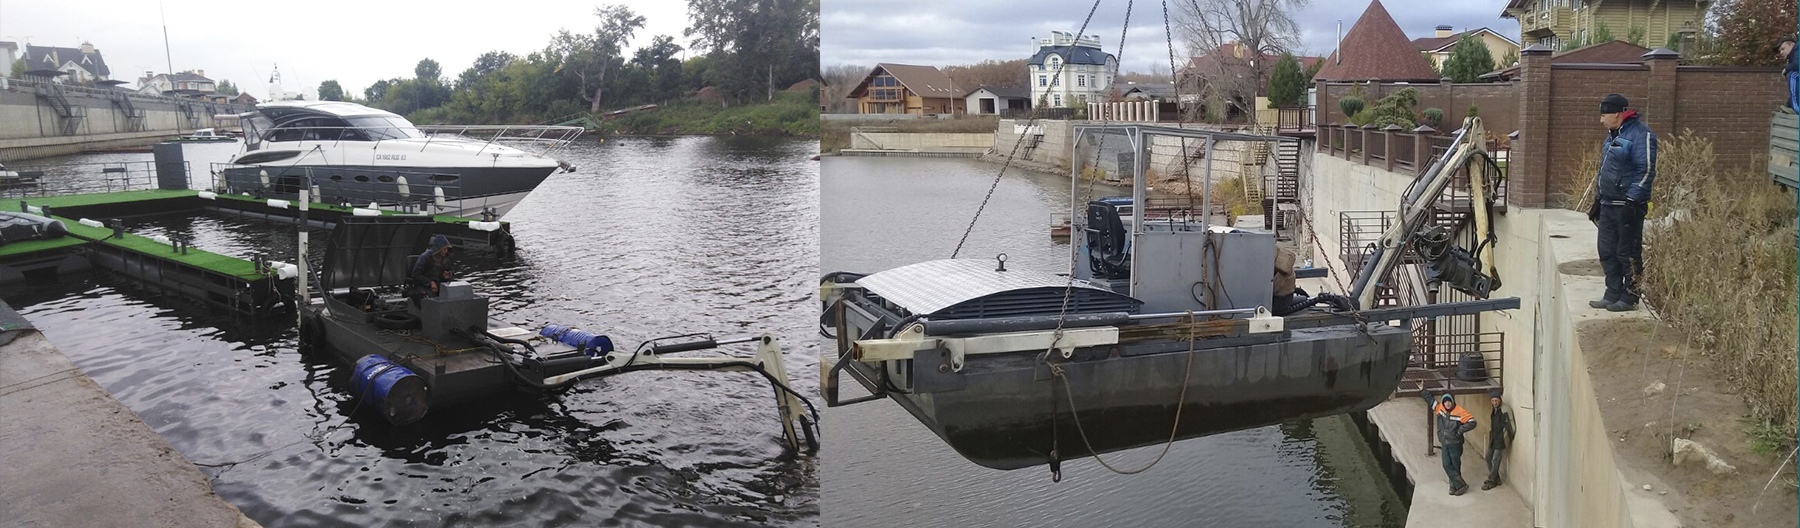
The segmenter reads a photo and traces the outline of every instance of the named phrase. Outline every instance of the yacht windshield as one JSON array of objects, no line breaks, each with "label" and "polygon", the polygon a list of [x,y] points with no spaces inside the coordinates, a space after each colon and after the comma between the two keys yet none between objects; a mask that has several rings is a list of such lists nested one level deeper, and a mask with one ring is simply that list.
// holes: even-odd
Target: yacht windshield
[{"label": "yacht windshield", "polygon": [[371,140],[387,140],[425,137],[412,123],[403,118],[378,116],[345,117],[349,125],[366,136]]}]

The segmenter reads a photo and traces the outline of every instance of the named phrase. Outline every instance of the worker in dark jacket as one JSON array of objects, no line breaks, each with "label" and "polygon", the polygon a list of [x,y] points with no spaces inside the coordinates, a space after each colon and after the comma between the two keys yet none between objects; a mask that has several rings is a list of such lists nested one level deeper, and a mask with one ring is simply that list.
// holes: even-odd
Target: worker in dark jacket
[{"label": "worker in dark jacket", "polygon": [[1788,89],[1786,102],[1784,106],[1791,111],[1800,113],[1800,53],[1795,53],[1796,39],[1792,36],[1786,36],[1781,41],[1778,48],[1784,61],[1783,80]]},{"label": "worker in dark jacket", "polygon": [[1489,394],[1492,407],[1489,426],[1488,449],[1486,460],[1489,470],[1488,476],[1482,487],[1484,491],[1501,485],[1501,470],[1506,449],[1510,446],[1515,433],[1510,407],[1501,399],[1502,389],[1493,389]]},{"label": "worker in dark jacket", "polygon": [[1616,93],[1605,96],[1601,103],[1601,122],[1609,131],[1608,139],[1603,143],[1601,163],[1596,180],[1596,198],[1589,211],[1589,216],[1598,227],[1598,250],[1607,286],[1603,299],[1591,301],[1589,306],[1615,312],[1636,310],[1640,299],[1637,284],[1642,272],[1642,232],[1656,174],[1658,137],[1641,119],[1637,111],[1628,109],[1626,98]]},{"label": "worker in dark jacket", "polygon": [[[1451,395],[1447,393],[1440,396],[1433,408],[1433,417],[1437,434],[1437,439],[1441,446],[1442,463],[1448,478],[1450,495],[1461,495],[1467,491],[1468,487],[1461,475],[1461,459],[1465,434],[1476,427],[1476,421],[1471,413],[1457,405]],[[1429,406],[1434,401],[1430,391],[1421,391]]]},{"label": "worker in dark jacket", "polygon": [[445,235],[434,235],[430,241],[428,248],[424,253],[417,255],[409,273],[409,281],[412,287],[409,296],[416,306],[423,297],[437,295],[439,291],[439,283],[448,280],[451,274],[450,267],[450,254],[452,247]]}]

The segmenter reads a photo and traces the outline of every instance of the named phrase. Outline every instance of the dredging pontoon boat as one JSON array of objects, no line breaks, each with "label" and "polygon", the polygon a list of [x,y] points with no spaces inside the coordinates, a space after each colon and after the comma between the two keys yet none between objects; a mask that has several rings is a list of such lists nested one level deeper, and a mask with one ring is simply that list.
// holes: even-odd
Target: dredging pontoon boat
[{"label": "dredging pontoon boat", "polygon": [[[649,340],[631,351],[615,347],[609,337],[565,326],[549,325],[534,332],[490,318],[488,298],[476,294],[466,281],[442,282],[437,295],[410,300],[405,294],[414,254],[426,246],[432,221],[417,217],[391,216],[383,217],[348,217],[337,222],[317,277],[320,296],[305,304],[299,319],[302,345],[323,351],[344,364],[353,366],[351,392],[394,424],[408,424],[424,418],[432,410],[516,390],[554,390],[571,386],[582,380],[641,370],[711,370],[756,372],[773,385],[786,439],[796,449],[804,442],[816,448],[816,411],[789,386],[777,340],[768,335],[722,339],[699,333]],[[669,354],[741,344],[756,346],[756,355],[748,357],[673,357]]]},{"label": "dredging pontoon boat", "polygon": [[[1486,158],[1479,121],[1470,119],[1445,157],[1437,161],[1403,201],[1400,219],[1386,235],[1347,296],[1292,290],[1292,257],[1279,259],[1273,233],[1212,225],[1210,215],[1170,215],[1155,219],[1120,215],[1121,200],[1079,201],[1079,163],[1072,171],[1076,242],[1071,248],[1069,275],[1006,267],[1005,260],[964,259],[928,261],[870,274],[832,273],[822,279],[822,333],[836,342],[835,364],[822,366],[822,393],[832,407],[891,397],[969,461],[998,470],[1049,464],[1057,476],[1063,460],[1309,418],[1365,410],[1390,397],[1401,380],[1412,345],[1412,320],[1519,307],[1517,298],[1412,306],[1374,308],[1374,287],[1394,270],[1406,246],[1449,241],[1426,227],[1430,202],[1452,181],[1451,173]],[[1290,141],[1294,139],[1144,125],[1074,126],[1076,153],[1104,134],[1136,155],[1133,204],[1146,204],[1144,170],[1154,136],[1204,142],[1209,164],[1217,142]],[[1436,281],[1484,298],[1497,285],[1491,263],[1458,248],[1437,247],[1444,259],[1430,262]],[[839,378],[846,373],[871,394],[862,398],[840,399]]]},{"label": "dredging pontoon boat", "polygon": [[417,126],[398,115],[352,103],[323,101],[289,101],[259,104],[256,112],[240,114],[245,136],[244,151],[218,170],[230,192],[260,192],[276,198],[292,198],[301,188],[318,187],[315,197],[324,202],[391,205],[414,199],[435,200],[433,213],[472,217],[486,213],[488,221],[503,216],[556,170],[573,171],[573,165],[549,157],[583,133],[583,128],[566,126]]}]

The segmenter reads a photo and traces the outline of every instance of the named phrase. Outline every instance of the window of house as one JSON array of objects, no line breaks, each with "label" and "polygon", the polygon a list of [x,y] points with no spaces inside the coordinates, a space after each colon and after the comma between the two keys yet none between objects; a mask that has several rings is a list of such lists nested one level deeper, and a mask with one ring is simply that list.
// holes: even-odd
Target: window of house
[{"label": "window of house", "polygon": [[1055,106],[1060,107],[1063,105],[1062,98],[1060,94],[1053,95],[1053,103]]},{"label": "window of house", "polygon": [[1047,77],[1042,75],[1038,76],[1038,86],[1043,87],[1047,85]]},{"label": "window of house", "polygon": [[1085,87],[1087,86],[1086,82],[1087,78],[1085,75],[1078,75],[1077,77],[1078,83],[1078,87]]}]

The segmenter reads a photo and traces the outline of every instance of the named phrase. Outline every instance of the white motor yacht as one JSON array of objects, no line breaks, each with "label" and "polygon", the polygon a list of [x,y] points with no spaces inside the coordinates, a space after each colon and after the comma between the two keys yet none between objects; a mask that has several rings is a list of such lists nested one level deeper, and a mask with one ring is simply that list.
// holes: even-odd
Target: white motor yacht
[{"label": "white motor yacht", "polygon": [[480,126],[418,127],[397,114],[352,103],[327,101],[284,101],[257,105],[257,111],[240,115],[245,133],[244,150],[219,172],[226,190],[284,197],[295,195],[304,185],[318,188],[317,202],[416,206],[429,213],[498,219],[559,168],[569,172],[575,168],[549,156],[584,131],[578,127],[528,126]]}]

